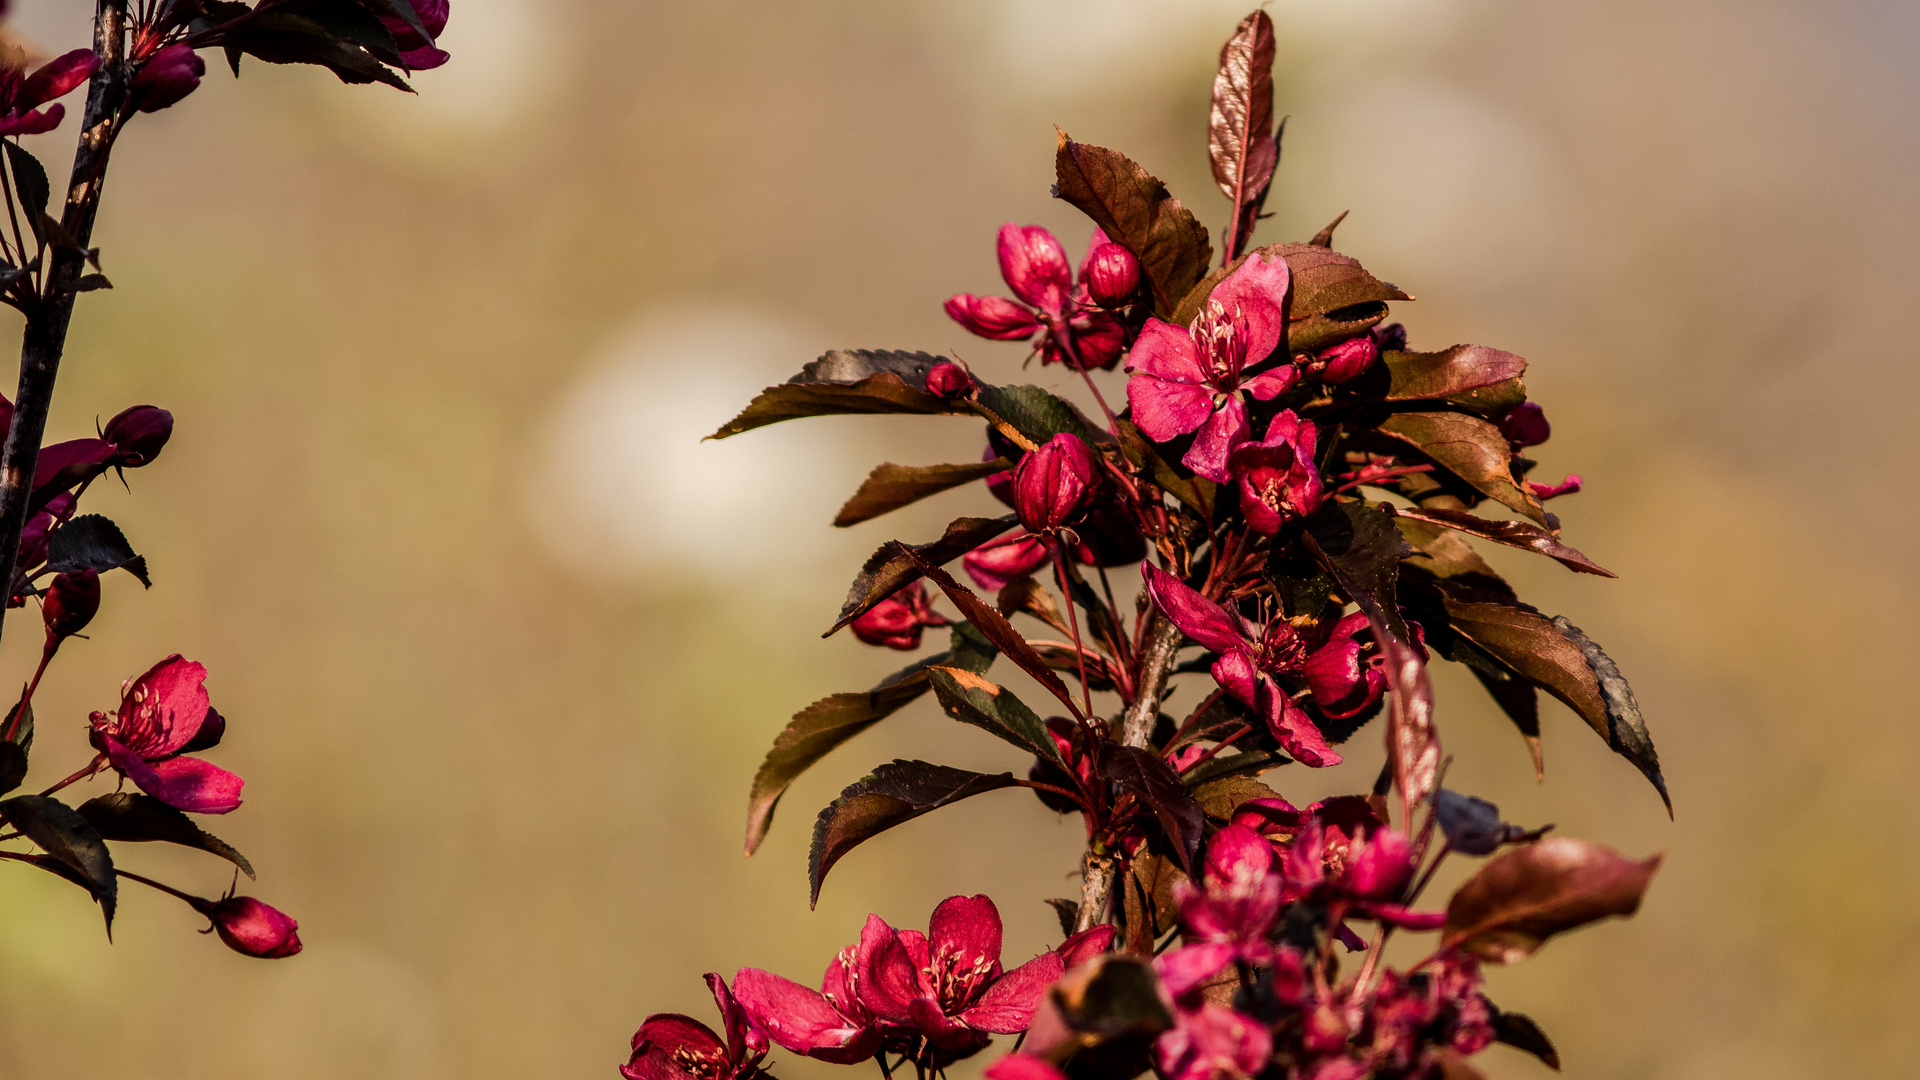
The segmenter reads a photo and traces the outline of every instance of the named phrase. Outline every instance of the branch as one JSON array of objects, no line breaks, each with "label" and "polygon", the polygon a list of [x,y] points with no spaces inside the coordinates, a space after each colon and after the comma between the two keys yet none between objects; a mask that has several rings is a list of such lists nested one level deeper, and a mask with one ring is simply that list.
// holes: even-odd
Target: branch
[{"label": "branch", "polygon": [[[1158,711],[1182,636],[1178,628],[1154,608],[1146,634],[1135,698],[1122,716],[1121,743],[1129,747],[1146,748],[1158,716]],[[1083,859],[1082,897],[1076,920],[1076,932],[1104,922],[1115,880],[1117,863],[1112,855],[1090,846]]]},{"label": "branch", "polygon": [[82,251],[49,245],[45,291],[28,318],[23,336],[20,372],[14,412],[0,456],[0,573],[4,573],[9,596],[39,450],[76,297],[73,286],[82,271],[96,215],[107,163],[127,95],[126,0],[99,0],[95,22],[95,50],[102,62],[90,82],[83,122],[61,224]]}]

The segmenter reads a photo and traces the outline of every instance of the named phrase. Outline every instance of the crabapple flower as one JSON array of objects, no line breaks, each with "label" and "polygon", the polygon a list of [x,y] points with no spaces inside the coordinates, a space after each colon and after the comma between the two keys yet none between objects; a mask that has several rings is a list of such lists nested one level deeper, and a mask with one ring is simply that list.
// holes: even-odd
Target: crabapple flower
[{"label": "crabapple flower", "polygon": [[53,102],[88,80],[99,67],[98,57],[89,49],[73,49],[26,75],[26,55],[17,48],[0,61],[0,137],[43,133],[57,128],[64,116],[64,106],[56,103],[43,110],[40,106]]},{"label": "crabapple flower", "polygon": [[1200,432],[1182,460],[1195,473],[1220,483],[1230,480],[1226,459],[1232,447],[1248,437],[1247,411],[1240,391],[1267,401],[1287,390],[1298,375],[1290,364],[1248,378],[1246,369],[1263,361],[1285,342],[1285,318],[1282,307],[1290,281],[1285,260],[1255,254],[1217,285],[1202,311],[1185,330],[1150,317],[1133,348],[1126,369],[1132,376],[1126,388],[1134,422],[1153,441],[1166,442],[1190,432]]},{"label": "crabapple flower", "polygon": [[1370,331],[1380,352],[1401,351],[1406,349],[1408,341],[1407,331],[1403,323],[1396,322],[1376,327]]},{"label": "crabapple flower", "polygon": [[1148,564],[1142,567],[1151,599],[1186,636],[1220,655],[1210,669],[1218,685],[1263,716],[1279,745],[1301,762],[1315,768],[1339,764],[1341,757],[1329,748],[1315,722],[1273,678],[1276,673],[1297,673],[1309,659],[1304,643],[1285,621],[1277,619],[1260,628],[1201,595],[1174,576]]},{"label": "crabapple flower", "polygon": [[1322,381],[1329,384],[1345,383],[1361,374],[1379,358],[1380,346],[1371,331],[1338,343],[1320,352],[1313,363],[1318,367]]},{"label": "crabapple flower", "polygon": [[1240,443],[1227,454],[1227,470],[1238,483],[1242,511],[1251,529],[1265,536],[1276,535],[1287,518],[1308,516],[1318,509],[1325,494],[1316,462],[1317,429],[1311,422],[1299,419],[1290,409],[1273,416],[1263,441]]},{"label": "crabapple flower", "polygon": [[705,976],[722,1017],[726,1036],[724,1040],[707,1025],[682,1014],[665,1013],[648,1016],[633,1037],[630,1061],[619,1069],[626,1080],[751,1080],[765,1075],[758,1065],[769,1050],[768,1036],[752,1020],[730,992],[726,983],[716,972]]},{"label": "crabapple flower", "polygon": [[[449,54],[435,47],[435,41],[424,38],[403,19],[396,15],[380,14],[379,18],[401,51],[401,59],[408,69],[418,71],[434,69],[445,64],[450,58]],[[448,21],[450,10],[449,0],[407,0],[431,38],[436,40],[442,34]]]},{"label": "crabapple flower", "polygon": [[1040,537],[1023,532],[983,543],[963,557],[962,564],[967,573],[982,589],[995,590],[1003,588],[1014,579],[1030,574],[1046,563],[1048,556],[1044,542]]},{"label": "crabapple flower", "polygon": [[1263,966],[1272,960],[1275,951],[1267,936],[1277,920],[1283,900],[1283,881],[1273,871],[1274,849],[1267,839],[1248,826],[1230,824],[1209,839],[1203,889],[1183,880],[1175,883],[1174,894],[1189,943],[1155,958],[1155,969],[1174,998],[1185,997],[1230,963],[1239,961]]},{"label": "crabapple flower", "polygon": [[42,606],[42,617],[50,642],[78,633],[85,628],[97,612],[101,597],[98,570],[88,568],[78,572],[59,573],[48,587]]},{"label": "crabapple flower", "polygon": [[1094,453],[1080,437],[1062,432],[1023,457],[1013,470],[1012,493],[1015,509],[1022,523],[1030,532],[1051,536],[1075,519],[1086,509],[1094,494],[1097,477]]},{"label": "crabapple flower", "polygon": [[1087,368],[1111,369],[1125,346],[1125,327],[1105,312],[1081,310],[1088,303],[1088,280],[1097,254],[1110,243],[1104,233],[1096,228],[1080,268],[1080,285],[1076,288],[1064,248],[1049,231],[1039,226],[1022,226],[1009,222],[1001,228],[996,244],[1002,276],[1019,300],[997,296],[955,295],[944,304],[948,315],[971,332],[993,340],[1025,340],[1044,330],[1040,350],[1043,365],[1068,361],[1075,352]]},{"label": "crabapple flower", "polygon": [[1002,923],[994,903],[985,895],[950,897],[934,909],[928,933],[890,929],[862,959],[859,992],[864,1003],[883,1021],[913,1028],[942,1050],[970,1052],[985,1045],[989,1034],[1015,1034],[1028,1028],[1047,988],[1065,972],[1062,955],[1050,950],[1008,972],[1001,968]]},{"label": "crabapple flower", "polygon": [[175,44],[161,48],[145,61],[131,81],[129,89],[129,102],[141,112],[155,112],[175,105],[196,89],[205,73],[205,63],[192,47],[185,44]]},{"label": "crabapple flower", "polygon": [[210,919],[221,940],[237,953],[256,958],[285,958],[299,953],[303,947],[297,933],[299,923],[291,917],[252,897],[234,896],[217,901],[199,901],[193,905]]},{"label": "crabapple flower", "polygon": [[1192,1010],[1176,1010],[1175,1026],[1158,1036],[1153,1050],[1157,1072],[1168,1080],[1242,1080],[1264,1072],[1272,1052],[1272,1037],[1265,1024],[1225,1006],[1207,1004]]},{"label": "crabapple flower", "polygon": [[861,1002],[858,990],[861,964],[868,951],[887,937],[891,929],[876,915],[870,915],[859,943],[842,949],[827,967],[819,992],[759,969],[746,968],[737,972],[732,990],[749,1017],[764,1030],[773,1041],[787,1050],[833,1063],[850,1064],[871,1058],[880,1047],[881,1033],[871,1011]]},{"label": "crabapple flower", "polygon": [[1384,691],[1387,681],[1380,656],[1372,652],[1371,624],[1363,612],[1355,612],[1344,617],[1335,624],[1326,643],[1307,657],[1301,671],[1316,704],[1328,718],[1345,719],[1371,707]]},{"label": "crabapple flower", "polygon": [[127,467],[139,467],[151,463],[170,439],[174,425],[173,415],[167,410],[149,404],[129,408],[109,419],[101,436],[118,449],[114,463]]},{"label": "crabapple flower", "polygon": [[900,589],[848,624],[851,631],[861,642],[905,651],[918,648],[921,643],[923,628],[950,625],[947,619],[933,611],[923,583],[915,581]]},{"label": "crabapple flower", "polygon": [[989,1080],[1066,1080],[1065,1074],[1046,1060],[1031,1053],[1015,1052],[1004,1057],[983,1071]]},{"label": "crabapple flower", "polygon": [[1109,243],[1098,246],[1089,256],[1082,276],[1092,302],[1103,308],[1116,308],[1125,306],[1136,292],[1140,281],[1140,267],[1137,259],[1130,250],[1120,244]]},{"label": "crabapple flower", "polygon": [[1117,935],[1117,928],[1110,924],[1101,924],[1073,934],[1054,950],[1061,956],[1065,968],[1070,969],[1110,950]]},{"label": "crabapple flower", "polygon": [[184,756],[212,712],[204,685],[206,667],[175,654],[166,658],[124,687],[121,705],[113,716],[95,710],[91,715],[91,739],[116,770],[148,794],[174,808],[194,813],[225,813],[239,807],[243,779],[199,758]]}]

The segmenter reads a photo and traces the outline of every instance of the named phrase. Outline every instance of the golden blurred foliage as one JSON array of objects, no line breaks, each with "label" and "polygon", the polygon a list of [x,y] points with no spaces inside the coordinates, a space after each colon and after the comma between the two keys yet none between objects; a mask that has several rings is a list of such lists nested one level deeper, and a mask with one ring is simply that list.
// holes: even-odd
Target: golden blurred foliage
[{"label": "golden blurred foliage", "polygon": [[[417,77],[418,98],[248,61],[237,84],[212,56],[204,87],[177,109],[135,121],[119,147],[96,240],[116,289],[82,299],[51,431],[62,438],[139,401],[172,408],[179,431],[159,463],[88,495],[151,560],[154,590],[115,575],[90,641],[70,643],[40,693],[35,781],[85,761],[84,716],[168,651],[203,660],[230,734],[214,758],[248,778],[247,806],[212,825],[261,869],[250,891],[299,917],[307,951],[290,961],[249,962],[220,947],[181,904],[130,886],[110,945],[87,898],[47,874],[0,872],[0,1076],[265,1080],[611,1076],[643,1015],[680,1010],[712,1022],[700,973],[758,965],[809,982],[870,911],[916,926],[944,895],[988,891],[1002,906],[1013,961],[1055,940],[1045,896],[1069,895],[1079,831],[1019,792],[986,797],[883,836],[842,863],[809,913],[803,870],[810,814],[874,763],[909,755],[975,768],[1025,768],[1009,749],[920,705],[852,743],[795,786],[760,855],[739,857],[746,781],[789,713],[824,693],[867,686],[903,661],[823,630],[860,558],[885,538],[920,538],[986,499],[969,491],[836,534],[826,522],[872,463],[972,460],[981,434],[968,421],[821,420],[701,445],[747,396],[831,346],[951,349],[994,381],[1013,379],[1021,349],[968,337],[939,310],[951,292],[997,292],[992,233],[1006,219],[1050,225],[1077,255],[1089,227],[1048,195],[1055,125],[1139,159],[1217,229],[1227,211],[1207,178],[1204,126],[1214,53],[1248,0],[746,0],[454,0],[446,68]],[[1920,756],[1911,701],[1914,507],[1887,487],[1920,458],[1906,308],[1916,286],[1920,17],[1891,0],[1535,4],[1512,0],[1277,0],[1279,110],[1292,116],[1263,240],[1300,239],[1349,208],[1336,245],[1421,298],[1398,309],[1419,348],[1474,340],[1521,353],[1557,431],[1541,470],[1583,474],[1587,492],[1557,505],[1570,541],[1622,576],[1602,582],[1508,550],[1489,554],[1536,606],[1571,617],[1619,660],[1649,717],[1678,809],[1671,824],[1643,780],[1557,704],[1546,707],[1546,782],[1470,678],[1441,674],[1438,712],[1457,788],[1634,855],[1671,852],[1639,918],[1584,931],[1489,979],[1493,998],[1540,1021],[1576,1076],[1644,1080],[1908,1076],[1920,1058],[1920,832],[1902,811]],[[1267,778],[1296,802],[1370,782],[1381,750],[1368,727],[1338,770]],[[228,885],[226,865],[196,852],[139,849],[127,863],[206,894]],[[84,3],[20,0],[19,27],[54,50],[83,39]],[[18,676],[38,649],[31,614],[10,619],[5,674]],[[1522,1054],[1496,1047],[1483,1062],[1501,1080],[1547,1075]],[[73,124],[32,146],[55,166],[70,154]],[[776,1051],[788,1080],[833,1071]],[[1074,394],[1056,368],[1026,377]]]}]

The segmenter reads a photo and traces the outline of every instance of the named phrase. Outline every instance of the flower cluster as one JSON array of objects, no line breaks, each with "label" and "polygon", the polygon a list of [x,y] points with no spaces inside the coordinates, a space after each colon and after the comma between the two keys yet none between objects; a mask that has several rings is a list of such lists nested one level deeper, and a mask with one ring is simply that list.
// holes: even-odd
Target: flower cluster
[{"label": "flower cluster", "polygon": [[[19,401],[0,400],[5,478],[0,478],[0,565],[9,571],[0,615],[38,600],[44,634],[39,664],[0,726],[0,862],[37,867],[85,889],[100,906],[110,932],[122,881],[134,881],[180,900],[209,921],[207,929],[236,952],[259,958],[288,958],[302,948],[295,919],[248,895],[198,896],[117,865],[115,842],[165,842],[201,849],[254,876],[250,860],[187,815],[225,815],[241,806],[242,778],[202,756],[220,745],[229,726],[206,691],[207,667],[175,654],[123,685],[117,707],[92,713],[85,731],[96,753],[86,766],[35,794],[14,794],[27,780],[35,734],[34,697],[58,652],[93,624],[115,570],[151,586],[146,564],[117,524],[98,514],[78,514],[80,500],[98,477],[151,465],[173,437],[174,417],[166,409],[141,404],[115,414],[95,436],[41,445],[66,335],[79,294],[112,287],[90,242],[112,149],[133,118],[177,105],[196,89],[207,68],[200,51],[219,47],[238,74],[241,57],[324,67],[348,83],[382,82],[407,90],[403,73],[437,67],[449,58],[434,43],[449,19],[449,0],[259,0],[255,3],[132,0],[97,6],[93,49],[73,50],[31,70],[21,49],[0,45],[0,191],[10,228],[0,232],[0,300],[25,316]],[[17,138],[51,132],[61,125],[67,108],[59,99],[87,85],[85,132],[75,148],[70,187],[57,201],[45,167]],[[73,807],[59,797],[68,788],[102,774],[118,777],[118,788]]]},{"label": "flower cluster", "polygon": [[[929,694],[944,714],[1007,743],[1026,772],[979,772],[908,759],[881,764],[846,787],[815,819],[807,873],[815,900],[833,866],[867,839],[969,797],[1020,787],[1085,828],[1078,898],[1052,899],[1067,945],[1003,972],[997,911],[984,896],[945,901],[925,934],[872,920],[814,990],[752,968],[735,975],[736,1005],[762,1042],[825,1061],[937,1072],[998,1036],[1027,1032],[1022,1051],[988,1070],[998,1080],[1133,1076],[1150,1067],[1167,1080],[1417,1080],[1475,1075],[1465,1060],[1498,1039],[1553,1059],[1552,1045],[1523,1017],[1495,1009],[1481,993],[1480,964],[1521,960],[1554,934],[1635,909],[1659,863],[1505,824],[1491,805],[1441,789],[1443,753],[1428,664],[1467,664],[1539,760],[1539,692],[1567,704],[1666,799],[1653,739],[1613,660],[1573,624],[1524,604],[1475,542],[1549,558],[1576,572],[1612,576],[1568,543],[1543,503],[1580,487],[1530,480],[1551,427],[1524,385],[1525,359],[1482,345],[1416,351],[1389,306],[1412,298],[1332,247],[1333,224],[1306,242],[1250,245],[1279,156],[1271,96],[1272,23],[1256,10],[1223,48],[1208,134],[1214,177],[1232,206],[1219,262],[1200,220],[1134,161],[1062,135],[1055,156],[1056,194],[1088,215],[1093,233],[1077,272],[1052,232],[1009,222],[998,232],[998,263],[1013,297],[955,295],[946,312],[977,336],[1026,343],[1099,406],[1096,418],[1046,387],[992,383],[988,366],[916,351],[835,350],[755,398],[716,438],[799,417],[885,413],[976,417],[986,428],[980,461],[877,468],[835,521],[847,525],[977,481],[1011,513],[955,519],[935,538],[884,543],[862,566],[834,623],[867,644],[917,652],[937,628],[945,644],[868,690],[832,695],[801,710],[774,742],[750,790],[747,852],[757,849],[789,784],[852,736]],[[1289,763],[1316,769],[1370,754],[1380,763],[1373,790],[1295,807],[1263,778]],[[760,1069],[753,1037],[722,1043],[709,1032],[663,1051],[703,1077]],[[1414,906],[1443,859],[1488,858],[1439,911]],[[1402,971],[1382,959],[1392,935],[1439,933],[1429,957]],[[635,1062],[668,1043],[642,1029]],[[1003,661],[1027,680],[1016,686],[992,670]],[[1353,741],[1373,724],[1379,751]],[[1191,707],[1168,707],[1182,683]]]}]

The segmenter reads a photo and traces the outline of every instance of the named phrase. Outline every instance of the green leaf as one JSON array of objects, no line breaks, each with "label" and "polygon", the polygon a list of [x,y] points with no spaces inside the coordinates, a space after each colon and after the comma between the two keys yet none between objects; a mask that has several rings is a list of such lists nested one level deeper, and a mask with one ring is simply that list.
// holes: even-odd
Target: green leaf
[{"label": "green leaf", "polygon": [[1154,312],[1165,318],[1206,271],[1213,255],[1205,227],[1167,190],[1166,185],[1124,155],[1110,149],[1074,142],[1062,134],[1057,149],[1054,194],[1081,209],[1115,242],[1127,247],[1137,258],[1154,299]]},{"label": "green leaf", "polygon": [[74,874],[72,879],[89,890],[100,905],[110,934],[117,895],[117,877],[106,843],[87,819],[56,799],[40,795],[20,795],[0,801],[0,817]]},{"label": "green leaf", "polygon": [[1185,776],[1186,784],[1197,788],[1222,779],[1237,777],[1254,777],[1283,765],[1291,763],[1292,759],[1277,751],[1254,750],[1237,753],[1225,753],[1217,755],[1189,771]]},{"label": "green leaf", "polygon": [[1490,422],[1456,412],[1412,412],[1393,415],[1379,422],[1377,430],[1414,447],[1482,493],[1544,526],[1549,522],[1538,501],[1514,482],[1511,470],[1511,452],[1505,436]]},{"label": "green leaf", "polygon": [[906,466],[890,463],[878,465],[840,510],[832,522],[837,527],[846,527],[869,520],[946,490],[972,482],[1011,468],[1012,462],[997,458],[987,462],[923,466]]},{"label": "green leaf", "polygon": [[1398,511],[1400,516],[1421,521],[1481,537],[1500,544],[1545,555],[1578,572],[1611,578],[1616,576],[1574,549],[1560,542],[1557,536],[1537,526],[1522,522],[1489,520],[1467,512],[1440,508],[1415,507]]},{"label": "green leaf", "polygon": [[880,350],[829,350],[786,382],[761,391],[740,414],[712,434],[710,439],[722,439],[773,423],[810,416],[872,414],[962,414],[970,410],[924,392],[926,375],[942,358],[929,353]]},{"label": "green leaf", "polygon": [[1098,429],[1072,404],[1044,389],[1031,385],[1007,387],[982,385],[976,395],[980,403],[1036,444],[1043,444],[1058,434],[1067,433],[1086,439],[1099,439]]},{"label": "green leaf", "polygon": [[1479,345],[1457,345],[1437,353],[1424,353],[1389,351],[1381,357],[1391,384],[1383,400],[1390,402],[1435,401],[1455,405],[1484,416],[1492,416],[1527,400],[1523,377],[1528,362],[1514,354]]},{"label": "green leaf", "polygon": [[1601,649],[1563,619],[1553,620],[1530,608],[1511,604],[1458,600],[1442,586],[1440,593],[1451,629],[1501,661],[1515,674],[1554,696],[1580,715],[1614,750],[1636,766],[1656,788],[1671,815],[1672,809],[1654,746],[1630,689]]},{"label": "green leaf", "polygon": [[128,842],[163,842],[200,849],[226,859],[253,879],[255,873],[250,863],[238,850],[197,826],[186,814],[147,795],[135,793],[115,793],[97,797],[82,805],[78,811],[105,840]]},{"label": "green leaf", "polygon": [[14,142],[4,142],[18,202],[31,223],[48,210],[51,194],[51,189],[47,173],[37,158]]},{"label": "green leaf", "polygon": [[1608,848],[1569,837],[1555,837],[1512,848],[1488,860],[1450,899],[1440,947],[1457,949],[1494,963],[1512,963],[1530,956],[1551,937],[1604,918],[1633,915],[1664,856],[1656,855],[1642,861],[1633,861]]},{"label": "green leaf", "polygon": [[985,792],[1017,785],[1011,773],[989,775],[918,761],[898,760],[881,766],[845,789],[817,818],[809,857],[810,905],[816,905],[825,875],[847,852],[877,834],[939,808]]},{"label": "green leaf", "polygon": [[884,544],[868,559],[854,579],[837,621],[822,636],[830,636],[901,588],[923,576],[922,564],[943,564],[1006,532],[1018,523],[1017,516],[1009,514],[998,518],[959,518],[949,524],[940,539],[917,546],[894,541]]},{"label": "green leaf", "polygon": [[1191,791],[1208,817],[1221,822],[1226,822],[1239,807],[1254,799],[1279,798],[1279,793],[1251,776],[1237,773],[1212,779],[1192,786]]},{"label": "green leaf", "polygon": [[1042,719],[1010,692],[975,673],[953,668],[935,667],[930,671],[931,685],[940,704],[950,717],[980,728],[1025,751],[1063,768],[1067,766]]},{"label": "green leaf", "polygon": [[799,776],[836,748],[925,694],[930,687],[928,668],[938,665],[981,674],[989,667],[997,652],[970,624],[961,623],[952,630],[950,650],[915,662],[867,692],[838,693],[815,702],[795,714],[768,751],[750,787],[745,850],[751,856],[764,839],[781,796]]}]

